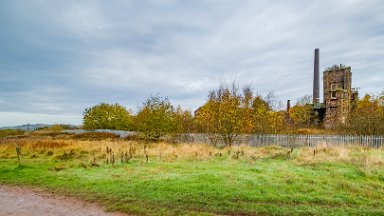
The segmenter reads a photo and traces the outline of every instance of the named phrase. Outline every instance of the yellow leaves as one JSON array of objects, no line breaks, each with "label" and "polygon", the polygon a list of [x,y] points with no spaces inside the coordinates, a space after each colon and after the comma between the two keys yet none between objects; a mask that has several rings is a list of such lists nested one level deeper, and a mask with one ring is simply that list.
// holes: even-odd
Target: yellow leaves
[{"label": "yellow leaves", "polygon": [[267,102],[260,96],[254,96],[250,88],[246,88],[242,94],[237,91],[237,88],[222,85],[217,89],[210,92],[208,102],[198,109],[195,116],[196,122],[201,130],[200,132],[221,134],[224,139],[228,141],[229,145],[238,134],[265,133],[276,133],[280,132],[284,129],[285,123],[284,114],[277,111],[273,111]]},{"label": "yellow leaves", "polygon": [[372,134],[384,134],[384,108],[381,102],[381,96],[377,96],[377,97],[366,94],[362,99],[357,101],[357,106],[352,109],[347,128],[352,133],[369,135]]},{"label": "yellow leaves", "polygon": [[135,125],[138,131],[143,132],[145,136],[145,138],[150,139],[158,139],[162,136],[166,134],[175,132],[177,128],[177,124],[176,113],[173,107],[167,98],[155,97],[150,97],[144,104],[136,116],[135,121]]},{"label": "yellow leaves", "polygon": [[83,118],[84,128],[89,129],[107,129],[124,130],[128,130],[132,129],[132,118],[128,110],[124,107],[118,104],[109,104],[101,103],[101,104],[85,109]]},{"label": "yellow leaves", "polygon": [[300,126],[307,126],[311,118],[311,114],[312,108],[310,104],[306,104],[302,105],[298,104],[297,105],[292,107],[289,112],[290,118],[296,128]]}]

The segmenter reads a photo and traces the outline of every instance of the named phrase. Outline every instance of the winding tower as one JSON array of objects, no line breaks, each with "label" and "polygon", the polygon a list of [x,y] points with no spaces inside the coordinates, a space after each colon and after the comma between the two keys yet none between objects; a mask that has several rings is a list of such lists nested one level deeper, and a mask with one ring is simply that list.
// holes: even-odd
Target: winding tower
[{"label": "winding tower", "polygon": [[324,128],[332,128],[338,125],[345,124],[348,117],[350,113],[353,94],[351,86],[352,76],[351,67],[347,67],[343,65],[335,65],[323,71],[323,89],[325,108],[326,109],[324,123]]}]

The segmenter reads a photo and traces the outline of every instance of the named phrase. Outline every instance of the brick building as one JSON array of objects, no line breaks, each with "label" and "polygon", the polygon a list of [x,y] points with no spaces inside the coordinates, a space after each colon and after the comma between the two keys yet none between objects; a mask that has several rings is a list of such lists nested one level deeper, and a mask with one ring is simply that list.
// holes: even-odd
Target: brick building
[{"label": "brick building", "polygon": [[314,68],[313,98],[313,116],[314,124],[318,126],[323,124],[325,128],[333,128],[347,123],[347,120],[358,96],[357,90],[352,88],[352,76],[351,67],[340,65],[335,65],[326,69],[323,73],[323,103],[320,102],[319,75],[319,49],[315,49]]},{"label": "brick building", "polygon": [[323,90],[325,110],[324,123],[324,128],[331,128],[341,124],[345,124],[350,113],[352,106],[351,105],[355,97],[354,95],[358,92],[353,91],[351,86],[352,78],[351,67],[347,67],[343,65],[335,65],[323,71]]}]

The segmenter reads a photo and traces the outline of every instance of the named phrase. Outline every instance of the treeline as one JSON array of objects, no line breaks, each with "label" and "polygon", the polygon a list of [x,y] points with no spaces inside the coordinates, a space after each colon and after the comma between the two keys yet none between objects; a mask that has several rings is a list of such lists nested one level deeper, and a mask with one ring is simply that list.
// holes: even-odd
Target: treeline
[{"label": "treeline", "polygon": [[341,132],[349,134],[353,134],[360,135],[358,134],[367,135],[384,135],[384,90],[381,94],[377,95],[372,95],[366,94],[363,98],[358,100],[354,106],[351,111],[350,117],[348,119],[347,124],[338,128]]},{"label": "treeline", "polygon": [[103,129],[126,130],[141,132],[142,136],[147,139],[158,139],[166,134],[197,133],[219,134],[230,145],[239,134],[268,134],[291,133],[334,133],[371,134],[384,134],[384,94],[377,96],[367,95],[356,103],[346,125],[329,131],[322,130],[320,125],[315,125],[313,111],[310,97],[304,96],[289,110],[289,114],[284,110],[277,110],[275,106],[276,102],[271,94],[264,98],[254,93],[251,87],[247,86],[240,89],[235,83],[221,85],[216,89],[209,92],[206,103],[197,109],[193,114],[187,110],[183,110],[180,106],[174,107],[167,98],[157,96],[148,98],[135,114],[119,104],[101,104],[88,108],[84,111],[83,124],[85,129]]}]

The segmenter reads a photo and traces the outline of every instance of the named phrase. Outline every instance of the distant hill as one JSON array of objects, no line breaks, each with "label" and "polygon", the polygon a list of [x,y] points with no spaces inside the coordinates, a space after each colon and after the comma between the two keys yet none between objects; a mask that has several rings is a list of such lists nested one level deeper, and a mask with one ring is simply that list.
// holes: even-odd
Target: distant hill
[{"label": "distant hill", "polygon": [[25,125],[16,126],[12,126],[0,127],[0,130],[12,129],[16,130],[33,131],[39,129],[49,127],[53,125],[41,124],[23,124]]}]

